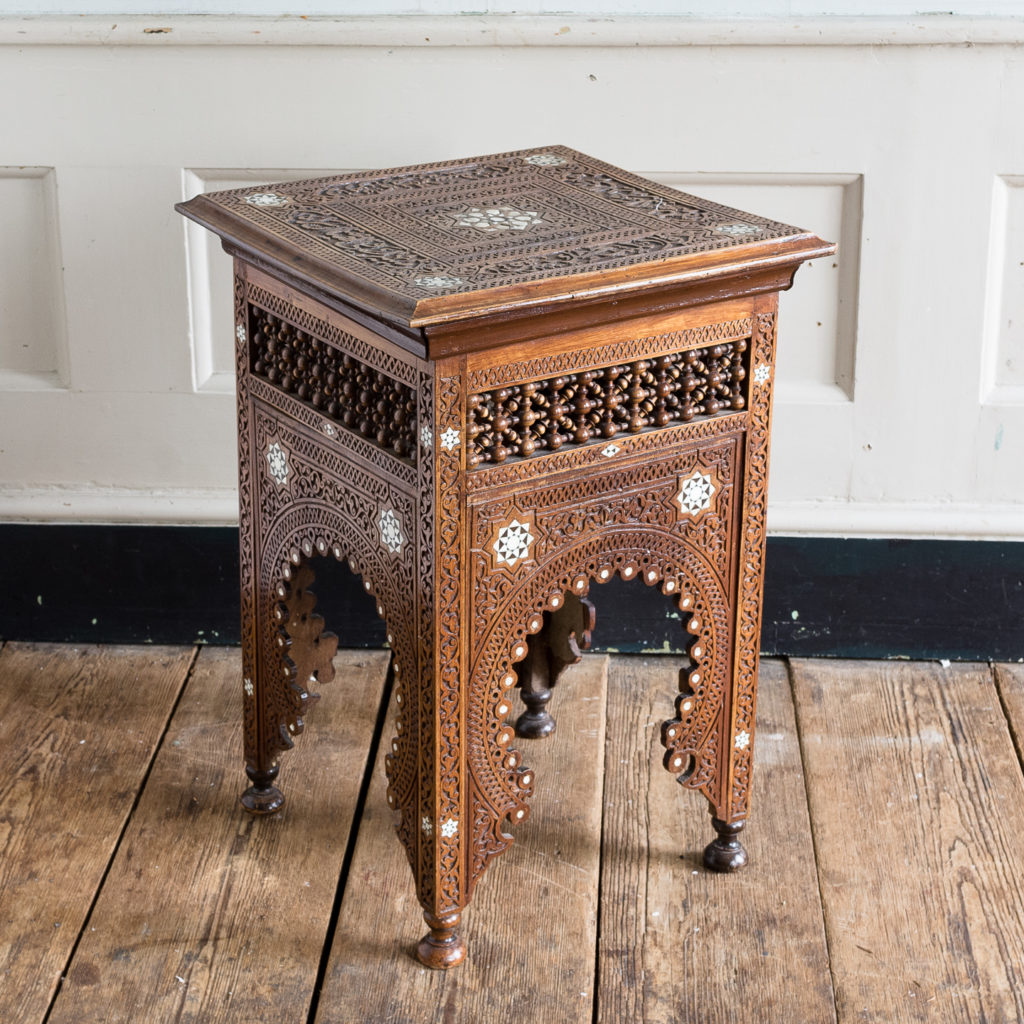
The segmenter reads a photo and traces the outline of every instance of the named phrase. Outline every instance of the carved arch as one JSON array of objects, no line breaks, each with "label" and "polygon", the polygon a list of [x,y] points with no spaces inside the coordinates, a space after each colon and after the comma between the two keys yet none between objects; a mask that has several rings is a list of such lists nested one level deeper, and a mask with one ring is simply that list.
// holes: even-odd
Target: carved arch
[{"label": "carved arch", "polygon": [[634,525],[582,539],[563,549],[543,565],[524,575],[506,594],[486,623],[477,622],[469,683],[467,746],[473,838],[469,876],[469,892],[492,858],[511,845],[513,837],[503,829],[504,821],[525,821],[534,786],[534,772],[523,767],[521,754],[510,746],[514,731],[502,721],[515,675],[511,667],[527,655],[528,636],[542,628],[544,611],[558,606],[566,591],[585,596],[592,582],[605,583],[616,575],[627,581],[639,579],[677,601],[692,639],[688,650],[694,667],[682,674],[675,718],[665,723],[661,737],[667,748],[665,764],[688,787],[702,791],[714,807],[719,803],[723,694],[728,685],[731,654],[729,622],[732,609],[725,586],[706,558],[666,528]]},{"label": "carved arch", "polygon": [[[264,555],[260,569],[261,613],[274,628],[261,630],[263,677],[270,690],[263,695],[264,733],[268,756],[293,747],[293,738],[303,731],[303,715],[313,696],[308,691],[309,678],[298,678],[303,666],[318,659],[308,648],[317,646],[323,634],[312,630],[299,637],[290,634],[288,618],[298,589],[305,591],[313,580],[312,560],[319,555],[344,562],[362,581],[364,591],[374,599],[377,612],[386,624],[388,642],[393,649],[394,699],[398,709],[386,764],[389,806],[402,812],[397,831],[411,861],[415,864],[417,831],[414,827],[419,717],[416,697],[418,664],[415,630],[415,589],[412,585],[413,540],[408,537],[400,557],[384,549],[373,518],[367,513],[352,515],[319,499],[289,503],[272,525],[263,544]],[[246,719],[255,714],[256,701],[246,699]]]}]

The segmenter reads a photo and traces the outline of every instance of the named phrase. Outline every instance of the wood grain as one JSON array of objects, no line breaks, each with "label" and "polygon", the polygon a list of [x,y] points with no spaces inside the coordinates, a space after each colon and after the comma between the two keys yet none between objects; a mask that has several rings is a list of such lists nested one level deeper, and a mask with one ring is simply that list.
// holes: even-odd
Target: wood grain
[{"label": "wood grain", "polygon": [[600,935],[598,1022],[661,1024],[733,1022],[827,1022],[835,1019],[801,764],[786,671],[781,662],[761,663],[756,754],[757,772],[752,817],[742,838],[750,856],[749,866],[735,875],[715,875],[701,867],[701,851],[714,835],[703,796],[683,789],[660,766],[659,728],[670,704],[681,659],[616,657],[610,676]]},{"label": "wood grain", "polygon": [[840,1022],[1004,1022],[1024,1020],[1024,783],[990,671],[986,666],[959,664],[946,668],[924,663],[797,661],[792,668]]},{"label": "wood grain", "polygon": [[1020,762],[1024,766],[1024,664],[996,664],[995,668],[996,680],[1008,719],[1011,732]]},{"label": "wood grain", "polygon": [[337,657],[338,680],[328,686],[280,775],[288,801],[281,815],[261,820],[244,813],[237,800],[244,783],[238,710],[241,698],[240,655],[238,649],[205,649],[179,706],[52,1015],[51,1024],[103,1024],[150,1022],[251,1022],[293,1024],[306,1018],[389,659],[389,652],[348,652]]},{"label": "wood grain", "polygon": [[[753,299],[747,297],[693,308],[673,309],[626,320],[605,321],[592,318],[582,326],[557,333],[468,353],[466,359],[466,369],[470,373],[489,370],[494,367],[527,360],[538,360],[576,350],[593,350],[591,365],[598,366],[612,362],[602,352],[607,346],[619,344],[625,339],[665,336],[691,329],[698,329],[711,322],[724,323],[741,320],[753,315]],[[651,349],[651,357],[673,350],[673,342],[667,338],[661,350]]]},{"label": "wood grain", "polygon": [[526,763],[535,769],[537,784],[530,821],[516,827],[514,848],[496,861],[478,887],[463,921],[469,957],[457,970],[444,972],[427,970],[415,960],[414,944],[425,930],[407,864],[391,828],[380,770],[376,774],[364,816],[318,1015],[318,1024],[420,1024],[424,1021],[470,1022],[542,1021],[590,1024],[593,1006],[607,657],[588,657],[563,673],[552,706],[559,725],[555,734],[540,741],[516,740]]},{"label": "wood grain", "polygon": [[81,647],[8,643],[0,655],[0,1021],[30,1023],[42,1020],[76,941],[193,658],[194,648]]}]

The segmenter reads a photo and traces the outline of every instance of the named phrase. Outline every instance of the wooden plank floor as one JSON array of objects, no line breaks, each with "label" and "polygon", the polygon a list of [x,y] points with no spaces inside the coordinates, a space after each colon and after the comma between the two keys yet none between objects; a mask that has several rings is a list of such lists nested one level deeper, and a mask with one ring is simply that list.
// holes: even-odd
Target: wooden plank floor
[{"label": "wooden plank floor", "polygon": [[744,837],[752,863],[736,877],[703,872],[698,853],[711,834],[705,804],[661,770],[657,729],[670,708],[678,660],[660,657],[591,657],[567,673],[554,702],[559,729],[549,740],[519,743],[538,778],[531,819],[516,828],[517,844],[492,865],[465,917],[469,960],[454,973],[427,972],[412,956],[422,926],[407,865],[390,828],[375,730],[388,689],[386,652],[341,652],[338,671],[281,772],[288,805],[277,819],[251,820],[240,808],[239,658],[236,649],[94,648],[8,644],[0,653],[0,1018],[1,1024],[228,1024],[331,1024],[492,1021],[819,1024],[1024,1021],[1024,670],[1021,666],[809,661],[767,662],[762,669],[754,813]]}]

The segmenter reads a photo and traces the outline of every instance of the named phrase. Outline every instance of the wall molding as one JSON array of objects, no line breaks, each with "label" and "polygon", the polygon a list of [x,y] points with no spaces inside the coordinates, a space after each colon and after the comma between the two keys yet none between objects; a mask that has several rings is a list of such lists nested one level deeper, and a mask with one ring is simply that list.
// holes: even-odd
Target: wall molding
[{"label": "wall molding", "polygon": [[1024,18],[945,15],[917,16],[841,16],[711,19],[681,16],[649,16],[495,15],[368,15],[344,17],[277,17],[194,15],[109,15],[12,17],[0,18],[0,45],[29,46],[331,46],[444,48],[454,46],[515,47],[534,46],[577,47],[784,46],[916,46],[1011,45],[1024,43]]},{"label": "wall molding", "polygon": [[0,521],[39,524],[50,522],[64,524],[88,523],[107,524],[136,523],[151,525],[181,526],[193,524],[208,524],[214,527],[238,525],[237,491],[233,488],[203,490],[162,488],[158,489],[103,487],[2,487],[0,491]]},{"label": "wall molding", "polygon": [[768,531],[774,535],[910,539],[930,538],[946,540],[965,540],[1005,541],[1020,540],[1023,512],[1020,504],[990,505],[983,506],[953,503],[916,502],[912,503],[851,501],[815,501],[768,504]]},{"label": "wall molding", "polygon": [[[920,539],[1004,541],[1020,540],[1021,506],[1014,504],[985,506],[948,503],[909,503],[840,501],[770,502],[768,513],[769,534],[778,537],[874,538],[900,540]],[[0,489],[0,530],[4,523],[35,524],[138,524],[173,527],[190,526],[237,527],[237,491],[233,488],[207,489],[158,489],[39,487],[4,487]]]}]

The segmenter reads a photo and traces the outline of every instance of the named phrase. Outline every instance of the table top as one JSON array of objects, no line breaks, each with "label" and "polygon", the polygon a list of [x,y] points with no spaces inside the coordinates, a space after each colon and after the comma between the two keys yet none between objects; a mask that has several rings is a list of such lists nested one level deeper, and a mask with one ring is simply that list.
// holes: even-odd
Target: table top
[{"label": "table top", "polygon": [[614,291],[626,292],[699,276],[762,266],[774,260],[795,264],[835,249],[810,232],[679,192],[560,145],[467,159],[211,193],[176,206],[181,213],[220,234],[230,250],[262,260],[385,319],[415,328]]}]

